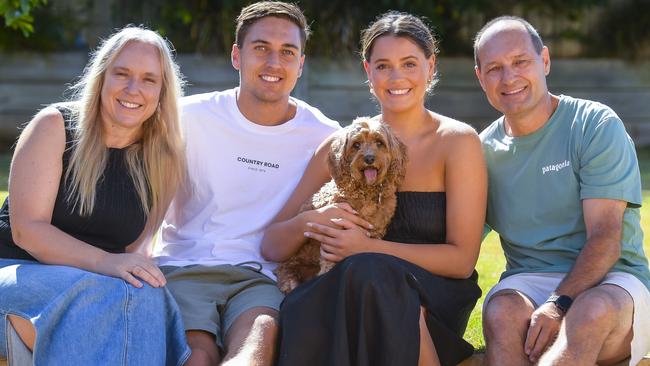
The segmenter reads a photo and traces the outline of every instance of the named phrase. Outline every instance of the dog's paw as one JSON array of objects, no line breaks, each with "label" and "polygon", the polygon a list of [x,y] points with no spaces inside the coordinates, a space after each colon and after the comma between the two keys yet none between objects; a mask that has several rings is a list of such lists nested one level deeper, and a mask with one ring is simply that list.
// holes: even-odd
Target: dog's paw
[{"label": "dog's paw", "polygon": [[278,283],[278,286],[281,292],[286,295],[294,289],[299,285],[298,281],[296,279],[292,278],[293,279],[288,279],[280,283]]},{"label": "dog's paw", "polygon": [[326,261],[328,260],[321,259],[320,262],[320,270],[318,274],[319,276],[329,271],[335,264],[334,262]]}]

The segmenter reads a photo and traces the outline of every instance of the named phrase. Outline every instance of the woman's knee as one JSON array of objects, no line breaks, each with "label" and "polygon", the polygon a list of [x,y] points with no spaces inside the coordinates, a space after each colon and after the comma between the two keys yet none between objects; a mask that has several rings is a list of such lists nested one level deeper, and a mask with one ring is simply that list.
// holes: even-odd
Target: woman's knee
[{"label": "woman's knee", "polygon": [[411,287],[408,282],[411,281],[413,276],[399,263],[399,259],[389,255],[374,253],[362,253],[346,258],[341,264],[343,286],[352,290],[362,292],[365,290],[372,290],[378,292],[382,292],[387,291],[396,296],[402,291]]},{"label": "woman's knee", "polygon": [[360,253],[346,258],[340,265],[345,274],[357,279],[363,279],[369,281],[377,280],[379,278],[386,276],[387,273],[395,272],[398,268],[395,257],[376,253]]},{"label": "woman's knee", "polygon": [[128,296],[127,300],[132,308],[147,312],[153,311],[164,316],[169,316],[169,312],[172,312],[175,308],[173,305],[173,300],[171,295],[166,288],[159,288],[153,287],[147,284],[143,284],[143,287],[139,288],[134,287],[124,281],[124,285],[127,289]]}]

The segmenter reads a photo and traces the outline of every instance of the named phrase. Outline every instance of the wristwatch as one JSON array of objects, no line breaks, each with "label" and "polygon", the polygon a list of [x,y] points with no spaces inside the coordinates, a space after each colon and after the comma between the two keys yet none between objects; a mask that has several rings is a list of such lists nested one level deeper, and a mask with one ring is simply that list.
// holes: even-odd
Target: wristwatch
[{"label": "wristwatch", "polygon": [[566,295],[551,295],[546,302],[547,303],[551,302],[555,305],[557,309],[561,311],[563,315],[565,315],[571,306],[573,301],[574,300],[570,297]]}]

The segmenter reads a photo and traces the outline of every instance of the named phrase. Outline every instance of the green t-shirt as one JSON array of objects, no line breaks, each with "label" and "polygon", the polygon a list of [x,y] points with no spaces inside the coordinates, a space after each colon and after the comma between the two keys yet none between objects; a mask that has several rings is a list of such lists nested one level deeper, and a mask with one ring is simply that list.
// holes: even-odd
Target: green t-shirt
[{"label": "green t-shirt", "polygon": [[608,107],[599,103],[561,95],[556,111],[542,128],[527,136],[512,137],[505,134],[503,117],[493,123],[480,134],[488,169],[488,194],[487,225],[499,234],[507,262],[502,278],[521,272],[569,272],[586,241],[586,231],[581,200],[592,198],[616,199],[629,202],[624,214],[621,255],[611,270],[631,273],[638,278],[650,289],[650,276],[647,259],[643,250],[643,235],[640,225],[639,208],[642,202],[640,174],[634,145],[619,117]]}]

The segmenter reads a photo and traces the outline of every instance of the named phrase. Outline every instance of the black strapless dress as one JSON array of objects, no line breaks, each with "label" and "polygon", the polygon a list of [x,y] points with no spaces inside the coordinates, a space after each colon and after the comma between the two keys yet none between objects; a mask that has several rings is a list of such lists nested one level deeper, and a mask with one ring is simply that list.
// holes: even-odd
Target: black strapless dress
[{"label": "black strapless dress", "polygon": [[[419,314],[421,305],[427,310],[426,322],[442,366],[455,365],[473,353],[473,347],[462,339],[470,313],[481,295],[476,272],[469,279],[461,280],[436,276],[416,265],[392,256],[374,253],[365,253],[348,257],[339,263],[329,272],[298,287],[285,298],[280,311],[280,346],[278,364],[282,366],[346,366],[417,365],[419,356]],[[384,240],[406,243],[445,243],[446,197],[444,192],[398,192],[397,209]]]}]

